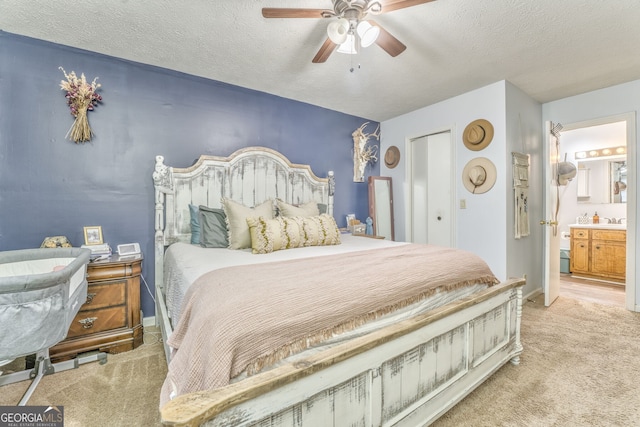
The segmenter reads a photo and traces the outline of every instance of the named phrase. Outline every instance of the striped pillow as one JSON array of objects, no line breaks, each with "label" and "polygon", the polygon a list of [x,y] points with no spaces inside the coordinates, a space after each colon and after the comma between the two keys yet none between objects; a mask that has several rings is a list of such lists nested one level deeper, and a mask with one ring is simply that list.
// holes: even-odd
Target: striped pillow
[{"label": "striped pillow", "polygon": [[273,252],[282,249],[281,226],[279,219],[267,219],[261,216],[259,217],[247,217],[246,221],[249,227],[251,242],[252,253],[257,254],[263,254]]},{"label": "striped pillow", "polygon": [[264,254],[283,249],[288,249],[306,246],[312,246],[335,245],[340,244],[340,233],[334,218],[326,214],[310,217],[279,217],[275,219],[267,219],[263,217],[248,217],[247,222],[250,230],[252,254]]}]

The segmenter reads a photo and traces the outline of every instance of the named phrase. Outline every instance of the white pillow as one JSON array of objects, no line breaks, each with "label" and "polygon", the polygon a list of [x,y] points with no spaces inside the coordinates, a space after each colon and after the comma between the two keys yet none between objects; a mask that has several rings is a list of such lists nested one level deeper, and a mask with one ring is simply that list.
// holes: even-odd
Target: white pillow
[{"label": "white pillow", "polygon": [[276,201],[279,213],[280,216],[289,217],[307,217],[316,216],[320,215],[320,214],[317,202],[313,201],[298,205],[294,205],[286,203],[278,198]]},{"label": "white pillow", "polygon": [[256,217],[262,217],[266,219],[273,219],[273,201],[270,199],[253,208],[248,207],[242,204],[229,199],[223,198],[222,204],[226,217],[229,236],[229,249],[240,249],[251,248],[251,238],[249,226],[247,223],[247,218]]}]

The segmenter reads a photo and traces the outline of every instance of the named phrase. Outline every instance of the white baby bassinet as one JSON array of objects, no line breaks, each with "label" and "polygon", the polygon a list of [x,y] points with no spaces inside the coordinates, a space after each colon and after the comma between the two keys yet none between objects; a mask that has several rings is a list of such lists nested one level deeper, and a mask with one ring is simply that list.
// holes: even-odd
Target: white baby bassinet
[{"label": "white baby bassinet", "polygon": [[[0,385],[30,378],[35,382],[20,403],[24,404],[43,375],[55,372],[55,368],[49,361],[48,349],[66,337],[70,324],[86,299],[87,293],[86,269],[90,256],[90,250],[79,248],[43,248],[0,252],[0,364],[25,355],[36,354],[36,368],[27,375],[0,376]],[[77,366],[77,362],[71,366],[61,369],[68,369]]]}]

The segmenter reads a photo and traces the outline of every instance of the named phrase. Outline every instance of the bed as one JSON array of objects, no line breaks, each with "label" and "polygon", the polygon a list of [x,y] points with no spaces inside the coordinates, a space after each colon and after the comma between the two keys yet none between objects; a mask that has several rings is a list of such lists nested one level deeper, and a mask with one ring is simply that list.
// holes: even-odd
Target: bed
[{"label": "bed", "polygon": [[[507,362],[519,363],[523,279],[512,279],[499,283],[479,257],[464,251],[340,234],[333,218],[334,173],[319,179],[308,166],[293,164],[276,150],[251,146],[226,157],[202,156],[189,168],[173,168],[165,165],[163,157],[157,155],[153,177],[155,188],[155,236],[156,320],[162,331],[169,371],[161,395],[161,416],[165,425],[259,426],[318,425],[410,426],[430,424]],[[192,243],[193,207],[200,206],[200,220],[210,211],[228,212],[229,246],[233,246],[238,235],[229,206],[260,207],[269,202],[282,214],[270,219],[250,219],[251,243],[249,249],[205,248]],[[270,227],[288,227],[297,221],[300,229],[323,230],[314,237],[287,250],[283,242],[273,238],[255,245]],[[300,219],[297,209],[315,204],[323,213]]]}]

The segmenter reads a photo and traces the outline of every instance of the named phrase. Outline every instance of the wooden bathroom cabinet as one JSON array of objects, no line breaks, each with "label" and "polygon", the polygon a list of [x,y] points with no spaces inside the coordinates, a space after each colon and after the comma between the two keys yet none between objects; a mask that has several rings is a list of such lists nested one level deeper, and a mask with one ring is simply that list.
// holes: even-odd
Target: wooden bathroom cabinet
[{"label": "wooden bathroom cabinet", "polygon": [[617,282],[624,282],[626,275],[626,230],[591,228],[583,228],[571,227],[571,235],[570,270],[573,275],[610,280]]}]

